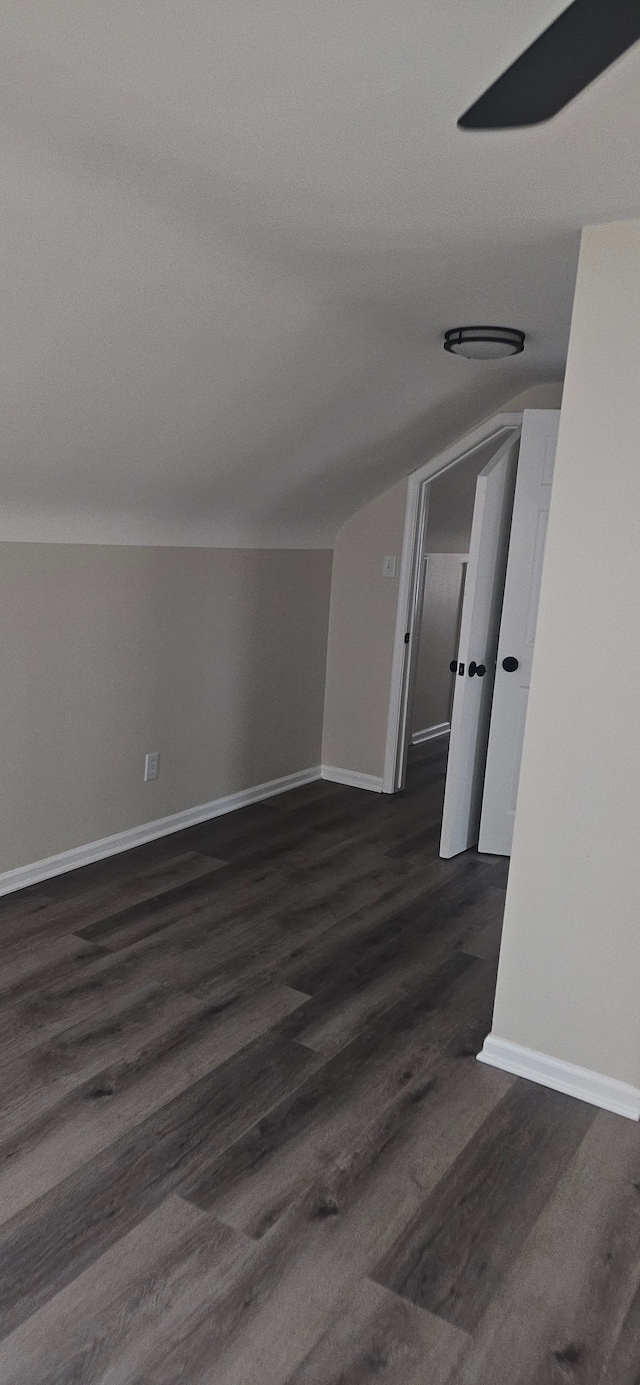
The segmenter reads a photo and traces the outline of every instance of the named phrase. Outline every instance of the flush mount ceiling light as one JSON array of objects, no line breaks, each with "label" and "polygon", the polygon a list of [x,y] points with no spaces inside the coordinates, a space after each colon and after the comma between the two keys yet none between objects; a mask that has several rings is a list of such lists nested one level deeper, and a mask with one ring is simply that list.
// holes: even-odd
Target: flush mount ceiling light
[{"label": "flush mount ceiling light", "polygon": [[444,347],[446,351],[472,359],[484,360],[501,358],[521,353],[524,349],[525,335],[521,330],[496,326],[466,326],[445,331]]}]

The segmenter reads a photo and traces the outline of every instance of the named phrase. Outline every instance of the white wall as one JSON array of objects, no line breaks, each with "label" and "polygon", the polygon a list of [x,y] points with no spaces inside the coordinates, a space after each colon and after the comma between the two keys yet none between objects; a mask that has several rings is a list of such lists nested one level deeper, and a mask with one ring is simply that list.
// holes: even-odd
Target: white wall
[{"label": "white wall", "polygon": [[[0,835],[0,872],[17,867],[266,781],[319,764],[331,566],[331,551],[198,549],[0,543],[0,763],[2,767],[2,831]],[[149,750],[161,751],[161,772],[157,782],[143,783],[143,756]]]},{"label": "white wall", "polygon": [[587,228],[582,241],[547,542],[494,1019],[495,1035],[638,1087],[640,1079],[640,481],[640,220]]}]

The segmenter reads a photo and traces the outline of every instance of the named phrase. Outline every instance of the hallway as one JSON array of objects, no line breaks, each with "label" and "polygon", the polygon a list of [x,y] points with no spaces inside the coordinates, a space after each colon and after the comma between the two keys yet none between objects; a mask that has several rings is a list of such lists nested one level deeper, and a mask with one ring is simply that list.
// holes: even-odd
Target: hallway
[{"label": "hallway", "polygon": [[445,862],[437,856],[446,752],[437,740],[411,759],[406,790],[395,799],[319,781],[0,901],[3,946],[1,1203],[0,1381],[10,1385],[368,1385],[543,1385],[574,1380],[592,1385],[637,1385],[640,1354],[640,1132],[634,1123],[475,1063],[490,1026],[507,862],[471,851]]}]

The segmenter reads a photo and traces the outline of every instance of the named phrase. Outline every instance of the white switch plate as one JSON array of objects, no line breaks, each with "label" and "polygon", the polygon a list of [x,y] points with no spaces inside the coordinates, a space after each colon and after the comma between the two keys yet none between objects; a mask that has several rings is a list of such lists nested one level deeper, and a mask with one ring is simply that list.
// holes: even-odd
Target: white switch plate
[{"label": "white switch plate", "polygon": [[145,755],[144,778],[144,782],[155,780],[159,777],[159,768],[160,752],[150,752]]},{"label": "white switch plate", "polygon": [[382,570],[383,576],[387,577],[394,578],[396,573],[396,555],[385,555],[383,558],[383,566]]}]

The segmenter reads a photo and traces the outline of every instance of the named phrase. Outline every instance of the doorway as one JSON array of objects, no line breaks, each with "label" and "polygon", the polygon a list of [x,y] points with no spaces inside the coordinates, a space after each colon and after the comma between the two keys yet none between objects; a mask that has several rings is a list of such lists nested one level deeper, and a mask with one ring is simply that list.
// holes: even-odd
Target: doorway
[{"label": "doorway", "polygon": [[519,438],[523,414],[498,414],[468,435],[464,441],[448,449],[412,475],[409,481],[400,574],[383,784],[383,792],[392,793],[404,788],[408,754],[414,731],[412,720],[418,669],[423,602],[428,590],[424,559],[438,552],[467,558],[471,537],[477,477],[501,447]]},{"label": "doorway", "polygon": [[[396,789],[403,787],[409,750],[435,737],[451,734],[439,855],[449,858],[479,843],[484,852],[509,856],[523,736],[549,500],[558,428],[559,410],[527,411],[512,430],[480,440],[431,476],[417,476],[407,508],[408,519],[415,498],[415,525],[405,532],[405,553],[410,578],[404,631],[397,629],[397,647],[402,636],[404,666],[397,669],[398,729],[394,769]],[[468,552],[462,589],[463,554],[429,554],[432,517],[438,514],[439,488],[463,495],[462,513],[472,505]],[[390,716],[388,749],[392,754],[394,728]],[[404,613],[399,607],[398,626]]]}]

